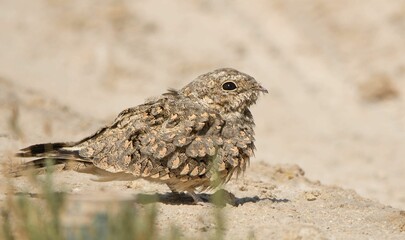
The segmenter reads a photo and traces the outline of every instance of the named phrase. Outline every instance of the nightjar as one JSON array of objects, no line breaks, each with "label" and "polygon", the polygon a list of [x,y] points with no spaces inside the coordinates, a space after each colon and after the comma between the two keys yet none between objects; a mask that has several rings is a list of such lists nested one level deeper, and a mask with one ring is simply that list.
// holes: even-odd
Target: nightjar
[{"label": "nightjar", "polygon": [[180,90],[171,89],[167,92],[138,106],[124,110],[111,124],[102,128],[94,134],[76,142],[71,142],[36,144],[20,150],[16,155],[20,157],[35,157],[36,159],[23,164],[23,169],[32,168],[43,168],[47,159],[52,159],[55,165],[61,165],[62,169],[94,174],[98,176],[100,181],[123,180],[134,180],[140,178],[161,183],[167,184],[172,191],[189,193],[196,202],[202,201],[194,191],[202,191],[216,187],[229,181],[231,177],[244,171],[254,153],[254,121],[249,107],[257,101],[259,94],[268,92],[253,77],[230,68],[223,68],[201,75]]}]

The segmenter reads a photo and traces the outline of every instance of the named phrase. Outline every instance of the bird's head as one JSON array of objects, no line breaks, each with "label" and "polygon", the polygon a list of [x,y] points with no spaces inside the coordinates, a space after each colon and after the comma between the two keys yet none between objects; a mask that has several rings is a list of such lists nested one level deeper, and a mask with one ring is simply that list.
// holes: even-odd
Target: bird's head
[{"label": "bird's head", "polygon": [[179,91],[179,93],[186,97],[198,99],[203,104],[208,107],[212,107],[221,111],[228,112],[243,112],[256,102],[260,93],[267,93],[268,91],[263,87],[252,77],[246,74],[230,68],[221,68],[200,76]]}]

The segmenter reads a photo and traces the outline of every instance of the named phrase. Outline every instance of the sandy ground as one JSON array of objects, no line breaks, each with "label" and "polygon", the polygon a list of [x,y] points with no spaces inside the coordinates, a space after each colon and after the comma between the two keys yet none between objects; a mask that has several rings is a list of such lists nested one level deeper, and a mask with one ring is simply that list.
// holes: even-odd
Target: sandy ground
[{"label": "sandy ground", "polygon": [[[112,1],[6,0],[0,2],[0,161],[9,162],[11,153],[29,144],[52,141],[79,140],[110,121],[123,109],[142,103],[145,98],[160,94],[167,88],[180,88],[199,74],[221,67],[232,67],[252,75],[270,91],[252,110],[256,121],[257,151],[245,178],[231,183],[226,188],[237,197],[238,207],[229,206],[225,208],[231,220],[227,225],[227,237],[244,239],[252,232],[257,239],[325,239],[405,239],[405,205],[405,2],[401,0],[337,1],[316,0],[194,1]],[[129,183],[94,183],[89,176],[65,171],[54,178],[74,197],[92,191],[111,194],[160,193],[165,200],[166,187],[143,182]],[[177,205],[163,200],[158,206],[161,213],[159,223],[162,228],[170,222],[176,222],[189,236],[213,229],[206,217],[210,208],[185,204]],[[27,179],[16,179],[22,190],[28,187]]]}]

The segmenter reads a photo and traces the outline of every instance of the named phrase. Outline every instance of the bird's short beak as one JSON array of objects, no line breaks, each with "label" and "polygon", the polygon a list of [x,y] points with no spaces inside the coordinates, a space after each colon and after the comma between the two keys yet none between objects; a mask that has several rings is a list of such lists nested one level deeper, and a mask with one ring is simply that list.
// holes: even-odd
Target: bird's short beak
[{"label": "bird's short beak", "polygon": [[268,92],[269,91],[260,85],[258,85],[256,89],[257,90],[263,93],[266,93],[267,95]]}]

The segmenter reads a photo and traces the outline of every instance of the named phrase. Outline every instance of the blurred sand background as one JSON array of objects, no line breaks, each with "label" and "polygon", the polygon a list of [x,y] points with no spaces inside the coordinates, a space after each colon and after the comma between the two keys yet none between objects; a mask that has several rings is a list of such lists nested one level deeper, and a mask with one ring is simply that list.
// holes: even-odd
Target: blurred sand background
[{"label": "blurred sand background", "polygon": [[[334,1],[320,0],[189,1],[181,0],[171,1],[155,0],[151,1],[109,0],[104,1],[22,0],[2,0],[0,5],[0,149],[4,158],[17,149],[33,143],[53,141],[79,140],[110,121],[123,109],[140,104],[148,97],[161,94],[168,88],[180,88],[200,74],[222,67],[232,67],[252,75],[269,90],[269,94],[261,98],[252,110],[256,122],[257,150],[249,175],[254,176],[258,170],[257,164],[298,164],[305,172],[305,176],[324,185],[352,189],[364,198],[400,209],[405,208],[405,0]],[[81,179],[74,173],[63,173],[66,178]],[[259,173],[268,178],[270,173]],[[84,180],[86,184],[99,184]]]}]

